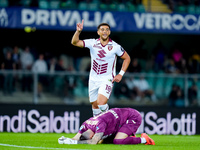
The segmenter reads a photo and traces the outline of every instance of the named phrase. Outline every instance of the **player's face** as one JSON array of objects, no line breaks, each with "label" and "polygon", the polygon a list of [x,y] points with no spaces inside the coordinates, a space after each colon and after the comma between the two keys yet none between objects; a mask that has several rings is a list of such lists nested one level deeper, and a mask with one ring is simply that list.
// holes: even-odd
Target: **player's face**
[{"label": "player's face", "polygon": [[98,31],[99,32],[97,32],[101,39],[103,40],[107,40],[108,39],[110,34],[110,30],[108,26],[104,25],[106,26],[101,26]]}]

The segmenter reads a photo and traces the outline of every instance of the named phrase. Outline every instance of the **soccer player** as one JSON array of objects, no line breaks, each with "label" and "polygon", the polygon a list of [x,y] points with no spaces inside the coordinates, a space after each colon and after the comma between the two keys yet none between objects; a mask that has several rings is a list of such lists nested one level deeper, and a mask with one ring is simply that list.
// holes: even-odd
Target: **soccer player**
[{"label": "soccer player", "polygon": [[[111,33],[109,24],[105,23],[101,23],[98,27],[98,28],[97,32],[100,38],[98,39],[90,39],[80,40],[79,37],[80,34],[83,29],[83,26],[84,20],[82,20],[82,23],[78,23],[76,27],[76,31],[73,36],[71,42],[74,46],[81,47],[81,48],[86,47],[90,49],[91,62],[91,66],[89,80],[89,98],[90,102],[92,105],[93,116],[95,116],[109,109],[107,102],[111,94],[114,82],[120,82],[130,63],[130,58],[127,52],[118,44],[109,38],[110,33]],[[120,72],[116,76],[116,68],[115,70],[117,56],[124,60],[123,61],[122,67]]]},{"label": "soccer player", "polygon": [[142,119],[141,115],[140,114],[137,110],[130,108],[114,108],[104,112],[97,116],[91,118],[85,121],[81,126],[78,133],[71,139],[72,138],[65,138],[63,135],[62,137],[58,139],[58,143],[61,144],[96,144],[107,137],[114,136],[113,144],[138,144],[143,143],[146,145],[155,145],[155,143],[146,133],[142,133],[140,137],[135,137],[136,132],[140,125],[141,125]]}]

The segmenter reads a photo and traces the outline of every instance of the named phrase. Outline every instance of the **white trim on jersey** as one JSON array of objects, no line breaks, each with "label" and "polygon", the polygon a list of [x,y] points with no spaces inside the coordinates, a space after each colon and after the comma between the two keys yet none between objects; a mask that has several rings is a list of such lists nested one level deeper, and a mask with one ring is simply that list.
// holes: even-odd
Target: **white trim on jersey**
[{"label": "white trim on jersey", "polygon": [[108,44],[104,46],[101,44],[100,39],[85,39],[84,41],[83,39],[84,45],[84,47],[86,47],[90,49],[91,62],[90,79],[91,80],[97,81],[112,80],[116,74],[116,66],[117,56],[121,57],[122,56],[123,56],[125,52],[123,48],[118,44],[112,40],[110,38]]}]

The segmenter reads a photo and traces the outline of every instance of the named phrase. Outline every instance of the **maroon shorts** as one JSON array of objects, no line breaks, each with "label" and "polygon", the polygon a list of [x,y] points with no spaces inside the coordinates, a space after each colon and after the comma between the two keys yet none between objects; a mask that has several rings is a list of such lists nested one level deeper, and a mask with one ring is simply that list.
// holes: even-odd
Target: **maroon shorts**
[{"label": "maroon shorts", "polygon": [[123,124],[118,131],[119,132],[125,133],[129,136],[131,135],[135,135],[140,125],[141,125],[142,119],[141,115],[136,116],[138,117],[131,117],[126,121],[127,122]]}]

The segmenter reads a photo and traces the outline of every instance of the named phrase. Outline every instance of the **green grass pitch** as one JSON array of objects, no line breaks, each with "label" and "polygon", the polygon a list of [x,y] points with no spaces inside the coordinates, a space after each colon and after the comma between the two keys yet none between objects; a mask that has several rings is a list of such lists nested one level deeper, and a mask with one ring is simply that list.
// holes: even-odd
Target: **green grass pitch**
[{"label": "green grass pitch", "polygon": [[3,132],[5,133],[0,133],[0,150],[24,150],[28,149],[37,150],[49,149],[62,150],[127,150],[131,149],[140,150],[199,150],[200,148],[200,135],[187,136],[179,135],[176,136],[172,135],[150,135],[151,138],[155,140],[155,145],[145,145],[141,144],[135,145],[120,145],[108,144],[88,145],[84,144],[74,145],[62,145],[58,144],[58,138],[62,136],[71,137],[75,136],[73,135],[75,134],[67,134],[63,133],[59,134],[55,133],[9,133]]}]

